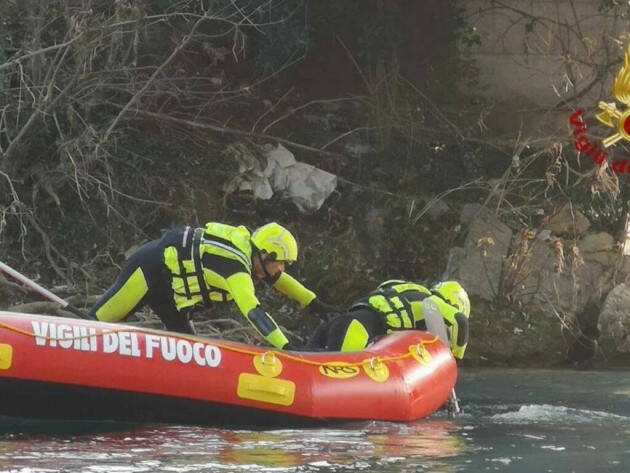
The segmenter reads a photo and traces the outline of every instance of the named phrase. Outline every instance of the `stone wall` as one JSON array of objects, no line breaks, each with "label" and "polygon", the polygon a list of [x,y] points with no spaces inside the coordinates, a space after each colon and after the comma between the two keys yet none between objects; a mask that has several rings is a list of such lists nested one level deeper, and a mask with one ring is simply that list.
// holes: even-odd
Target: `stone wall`
[{"label": "stone wall", "polygon": [[472,324],[484,333],[484,340],[470,350],[479,357],[496,358],[498,346],[502,356],[518,360],[566,359],[577,363],[588,361],[597,355],[597,345],[607,357],[630,352],[630,313],[627,308],[630,303],[630,257],[622,254],[620,242],[607,232],[589,231],[590,223],[586,217],[568,204],[543,220],[538,230],[528,229],[516,235],[489,209],[478,204],[468,204],[463,207],[460,219],[462,230],[467,233],[463,245],[450,249],[447,268],[442,280],[452,279],[459,280],[473,299]]},{"label": "stone wall", "polygon": [[466,2],[469,22],[476,28],[482,42],[481,46],[473,49],[473,57],[480,69],[480,87],[474,91],[483,94],[493,105],[493,110],[485,121],[491,131],[516,137],[519,128],[523,126],[524,136],[554,133],[566,134],[567,112],[548,113],[544,109],[580,95],[579,99],[570,101],[571,107],[587,109],[596,105],[599,98],[612,102],[612,80],[619,66],[612,66],[604,78],[603,86],[592,86],[601,65],[619,62],[623,55],[628,39],[624,34],[630,27],[626,19],[598,12],[599,0],[504,0],[500,6],[489,0],[471,0]]}]

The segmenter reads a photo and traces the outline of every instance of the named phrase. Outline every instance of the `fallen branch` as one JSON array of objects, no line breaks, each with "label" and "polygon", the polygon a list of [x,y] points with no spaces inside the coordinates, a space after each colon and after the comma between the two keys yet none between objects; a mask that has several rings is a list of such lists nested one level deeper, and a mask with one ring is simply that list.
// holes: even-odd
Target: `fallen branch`
[{"label": "fallen branch", "polygon": [[318,154],[333,157],[344,157],[344,155],[312,147],[274,136],[260,133],[254,133],[236,129],[218,126],[172,117],[168,115],[140,110],[135,110],[133,113],[150,117],[164,121],[168,121],[199,129],[208,130],[220,133],[231,135],[262,139],[273,141],[306,151],[312,152]]},{"label": "fallen branch", "polygon": [[0,273],[0,287],[10,289],[8,290],[15,291],[19,291],[23,293],[28,293],[28,291],[21,285],[11,281],[7,279],[4,275]]},{"label": "fallen branch", "polygon": [[17,305],[9,308],[8,310],[14,312],[57,316],[69,318],[80,318],[71,312],[61,309],[56,303],[48,301],[37,301]]}]

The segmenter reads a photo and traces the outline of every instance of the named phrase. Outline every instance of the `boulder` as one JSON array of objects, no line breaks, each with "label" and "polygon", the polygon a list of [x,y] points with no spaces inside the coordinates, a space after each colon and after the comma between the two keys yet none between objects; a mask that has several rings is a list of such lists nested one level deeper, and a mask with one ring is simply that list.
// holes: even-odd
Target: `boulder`
[{"label": "boulder", "polygon": [[478,216],[482,216],[486,218],[491,215],[491,211],[486,207],[478,203],[468,203],[463,206],[460,215],[460,222],[467,225],[471,224]]},{"label": "boulder", "polygon": [[[478,296],[489,301],[494,299],[498,293],[503,264],[509,248],[512,235],[512,231],[486,208],[477,204],[471,204],[463,207],[461,221],[465,223],[469,220],[470,224],[463,248],[459,247],[450,250],[445,279],[456,279],[465,287],[469,294]],[[489,241],[490,238],[494,243],[479,247],[480,240]]]},{"label": "boulder", "polygon": [[[566,323],[572,323],[577,313],[583,310],[591,297],[607,293],[612,287],[612,280],[620,262],[614,239],[610,234],[602,232],[584,235],[575,246],[572,239],[557,238],[556,233],[582,234],[589,227],[589,222],[581,213],[566,206],[546,223],[550,228],[542,228],[535,237],[523,234],[527,239],[525,248],[520,237],[512,241],[512,231],[487,208],[478,204],[468,204],[463,207],[459,222],[469,228],[464,244],[449,251],[444,279],[451,278],[459,280],[470,294],[478,296],[487,301],[491,301],[497,296],[512,301],[518,301],[530,310],[544,314],[551,319],[563,318]],[[490,238],[494,244],[483,246],[483,242]],[[561,256],[557,250],[559,245],[562,250]],[[513,258],[519,251],[523,253]],[[630,261],[627,267],[630,273]]]},{"label": "boulder", "polygon": [[630,353],[630,285],[623,283],[614,287],[607,296],[605,300],[599,317],[598,328],[600,332],[599,345],[605,351],[611,352]]},{"label": "boulder", "polygon": [[579,210],[575,209],[569,204],[567,202],[559,211],[547,218],[543,226],[543,228],[551,230],[554,234],[567,236],[571,237],[577,235],[581,235],[585,233],[590,226],[590,222]]},{"label": "boulder", "polygon": [[578,242],[578,246],[582,254],[606,251],[612,250],[614,248],[615,244],[614,238],[609,234],[604,232],[599,232],[586,235]]},{"label": "boulder", "polygon": [[437,220],[439,219],[449,212],[450,208],[443,200],[437,200],[432,202],[426,212],[427,216],[432,220]]},{"label": "boulder", "polygon": [[[580,253],[581,261],[574,254],[570,243],[562,240],[546,241],[535,239],[531,244],[530,255],[522,271],[523,277],[521,283],[514,288],[514,298],[518,299],[527,304],[535,302],[547,308],[546,313],[555,318],[554,309],[564,317],[571,317],[577,312],[581,311],[594,293],[601,293],[610,289],[609,281],[611,274],[611,267],[610,262],[614,259],[611,251],[604,251],[592,253]],[[554,244],[562,244],[564,258],[559,258],[554,248]],[[559,269],[558,263],[563,264]]]}]

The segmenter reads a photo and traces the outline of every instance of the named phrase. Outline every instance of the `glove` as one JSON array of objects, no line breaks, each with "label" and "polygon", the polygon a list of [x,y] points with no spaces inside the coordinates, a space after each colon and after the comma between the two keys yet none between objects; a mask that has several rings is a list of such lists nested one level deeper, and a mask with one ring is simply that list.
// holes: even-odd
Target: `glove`
[{"label": "glove", "polygon": [[307,307],[311,313],[315,313],[319,315],[320,319],[326,322],[336,316],[341,314],[345,312],[343,308],[336,306],[328,304],[322,301],[316,296]]}]

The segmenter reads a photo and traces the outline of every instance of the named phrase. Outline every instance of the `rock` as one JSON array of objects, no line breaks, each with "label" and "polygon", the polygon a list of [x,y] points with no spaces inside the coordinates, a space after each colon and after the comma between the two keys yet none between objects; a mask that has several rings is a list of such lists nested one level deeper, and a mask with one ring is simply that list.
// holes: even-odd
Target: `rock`
[{"label": "rock", "polygon": [[[468,204],[462,212],[462,221],[472,218],[464,244],[464,249],[453,249],[449,255],[450,277],[459,281],[471,295],[477,295],[486,300],[493,300],[498,294],[500,281],[503,268],[503,263],[508,251],[512,235],[512,231],[486,208],[477,204]],[[483,238],[487,242],[489,238],[493,243],[485,246],[485,256],[483,255],[484,249],[477,246]]]},{"label": "rock", "polygon": [[622,353],[630,353],[630,312],[628,309],[630,306],[630,285],[623,283],[613,288],[606,298],[601,312],[599,317],[598,326],[600,333],[599,345],[606,351],[614,351]]},{"label": "rock", "polygon": [[449,212],[450,208],[444,201],[440,200],[435,200],[437,201],[433,202],[426,212],[427,216],[432,220],[436,220],[444,215]]},{"label": "rock", "polygon": [[556,213],[550,216],[542,227],[550,230],[557,235],[562,235],[571,236],[584,234],[590,226],[589,220],[578,210],[573,208],[570,204],[567,204]]},{"label": "rock", "polygon": [[614,238],[610,234],[603,232],[585,235],[578,243],[578,246],[582,254],[612,250],[615,245]]},{"label": "rock", "polygon": [[623,256],[618,257],[618,262],[619,272],[618,276],[620,281],[624,280],[630,284],[630,256],[621,255]]},{"label": "rock", "polygon": [[[512,283],[513,287],[505,287],[506,292],[511,291],[512,299],[517,299],[526,304],[534,304],[544,307],[549,317],[556,317],[555,310],[563,317],[571,318],[578,312],[582,310],[593,295],[608,291],[610,287],[610,278],[614,259],[609,251],[582,254],[583,260],[577,261],[569,242],[559,239],[544,241],[537,238],[530,241],[529,256],[515,271],[506,263],[504,275],[504,285]],[[555,249],[555,245],[561,245],[564,257],[560,259]]]},{"label": "rock", "polygon": [[529,256],[520,267],[514,268],[509,267],[510,261],[507,262],[505,271],[504,284],[514,281],[512,288],[505,288],[506,292],[512,290],[512,298],[521,300],[525,303],[529,303],[535,298],[546,305],[549,296],[548,291],[541,291],[552,279],[554,273],[553,264],[553,251],[550,243],[536,239],[530,243]]},{"label": "rock", "polygon": [[461,266],[462,262],[466,260],[466,250],[461,247],[454,247],[449,250],[447,258],[446,270],[442,276],[442,280],[444,281],[455,278],[459,271]]},{"label": "rock", "polygon": [[610,267],[614,265],[615,261],[618,257],[617,253],[613,251],[599,251],[601,252],[588,253],[584,253],[582,256],[586,262],[595,262],[604,267]]},{"label": "rock", "polygon": [[469,224],[473,222],[478,216],[482,216],[487,219],[491,214],[490,210],[486,207],[480,204],[476,203],[471,203],[464,205],[461,211],[460,218],[460,222],[463,224]]},{"label": "rock", "polygon": [[[585,235],[574,250],[572,241],[559,239],[556,232],[568,232],[572,235],[581,234],[588,228],[589,222],[583,215],[566,207],[547,223],[549,227],[538,232],[535,237],[526,233],[511,243],[512,231],[496,218],[490,210],[478,204],[472,203],[463,207],[460,219],[464,227],[468,222],[469,230],[463,247],[452,248],[449,252],[445,277],[459,280],[470,293],[488,301],[498,296],[512,302],[518,301],[530,310],[537,311],[551,319],[563,318],[569,323],[580,313],[593,295],[600,295],[611,289],[611,279],[618,261],[614,238],[609,234],[603,232]],[[478,247],[479,243],[487,242],[490,237],[494,244]],[[485,247],[486,257],[482,256]],[[630,261],[627,266],[630,274]],[[526,242],[520,238],[527,238]]]}]

